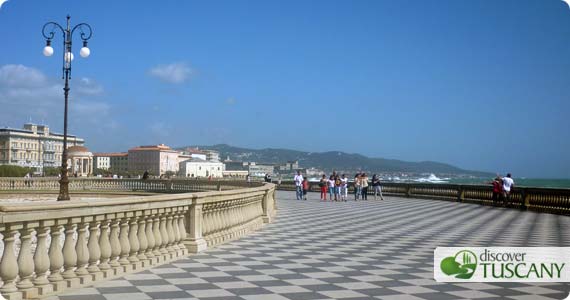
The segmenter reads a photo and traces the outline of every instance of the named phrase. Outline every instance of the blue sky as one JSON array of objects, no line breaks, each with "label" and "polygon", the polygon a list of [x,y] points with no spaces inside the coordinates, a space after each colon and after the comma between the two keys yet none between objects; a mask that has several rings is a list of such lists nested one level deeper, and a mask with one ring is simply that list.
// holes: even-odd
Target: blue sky
[{"label": "blue sky", "polygon": [[72,14],[72,23],[87,22],[93,27],[94,35],[90,41],[91,55],[88,59],[79,58],[80,40],[75,37],[70,119],[70,132],[85,137],[91,151],[123,151],[135,145],[164,143],[173,146],[222,143],[254,148],[277,147],[313,151],[339,150],[372,156],[415,161],[431,160],[450,163],[463,168],[533,177],[570,177],[570,8],[560,0],[531,0],[458,1],[454,0],[342,1],[49,1],[9,0],[0,9],[0,126],[19,127],[28,120],[46,123],[61,132],[63,104],[61,72],[61,40],[58,35],[54,41],[55,56],[46,59],[41,53],[45,42],[41,34],[42,25],[51,19],[64,24],[66,14]]}]

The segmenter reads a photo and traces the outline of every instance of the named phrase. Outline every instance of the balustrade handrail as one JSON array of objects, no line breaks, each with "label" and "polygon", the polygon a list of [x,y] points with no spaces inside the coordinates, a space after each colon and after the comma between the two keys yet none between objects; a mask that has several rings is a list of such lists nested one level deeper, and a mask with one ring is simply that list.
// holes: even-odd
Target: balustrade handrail
[{"label": "balustrade handrail", "polygon": [[[128,272],[137,271],[181,257],[190,252],[196,253],[229,240],[238,238],[270,222],[275,215],[275,186],[271,184],[246,184],[242,182],[224,182],[223,187],[227,190],[221,191],[223,184],[210,181],[199,184],[216,187],[207,191],[187,193],[184,180],[156,180],[150,184],[136,187],[155,189],[157,185],[164,188],[162,192],[179,192],[175,194],[167,194],[143,196],[131,196],[108,199],[79,199],[71,201],[46,201],[11,203],[0,203],[0,231],[2,235],[0,241],[3,248],[0,264],[0,293],[7,299],[35,298],[61,292],[66,289],[88,284],[93,281],[111,278]],[[47,240],[48,236],[52,238],[48,246]],[[199,190],[203,187],[191,185]],[[31,240],[35,232],[36,240]]]},{"label": "balustrade handrail", "polygon": [[[491,184],[487,185],[465,184],[439,183],[409,183],[381,182],[382,194],[397,196],[432,199],[446,200],[489,205],[503,203],[493,203],[493,189]],[[570,215],[570,189],[558,188],[524,187],[516,186],[511,190],[507,205],[507,207],[519,208],[536,211],[568,215]],[[295,185],[293,181],[282,181],[276,188],[283,190],[295,190]],[[319,191],[318,182],[310,182],[310,191]],[[349,182],[349,189],[354,192],[353,182]],[[373,188],[369,186],[368,193],[373,194]]]}]

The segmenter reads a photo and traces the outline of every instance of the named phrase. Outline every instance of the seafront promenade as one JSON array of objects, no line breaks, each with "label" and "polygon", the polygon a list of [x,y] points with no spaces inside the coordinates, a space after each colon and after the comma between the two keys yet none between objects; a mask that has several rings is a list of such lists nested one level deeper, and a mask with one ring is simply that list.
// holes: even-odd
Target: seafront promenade
[{"label": "seafront promenade", "polygon": [[570,291],[569,284],[491,283],[438,283],[433,280],[433,249],[438,246],[570,246],[570,220],[567,216],[493,207],[468,203],[388,196],[385,201],[319,202],[317,193],[310,193],[308,201],[297,201],[293,191],[278,191],[276,195],[277,217],[261,229],[241,238],[157,267],[111,280],[97,283],[90,287],[67,291],[63,294],[46,298],[51,300],[156,299],[243,299],[254,300],[291,299],[387,299],[518,299],[523,300],[564,299]]}]

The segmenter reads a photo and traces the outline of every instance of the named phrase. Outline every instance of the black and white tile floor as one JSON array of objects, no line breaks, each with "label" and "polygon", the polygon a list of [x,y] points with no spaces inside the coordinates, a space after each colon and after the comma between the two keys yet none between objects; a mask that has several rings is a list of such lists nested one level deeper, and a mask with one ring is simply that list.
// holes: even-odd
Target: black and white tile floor
[{"label": "black and white tile floor", "polygon": [[386,197],[385,201],[365,201],[340,203],[318,202],[318,194],[311,194],[309,201],[297,201],[292,192],[277,192],[278,216],[275,222],[242,239],[172,263],[110,281],[98,283],[92,287],[75,290],[51,299],[69,300],[192,299],[244,299],[248,300],[311,299],[495,299],[563,299],[570,293],[569,284],[477,283],[444,284],[433,281],[433,251],[436,246],[570,246],[570,217],[442,201]]}]

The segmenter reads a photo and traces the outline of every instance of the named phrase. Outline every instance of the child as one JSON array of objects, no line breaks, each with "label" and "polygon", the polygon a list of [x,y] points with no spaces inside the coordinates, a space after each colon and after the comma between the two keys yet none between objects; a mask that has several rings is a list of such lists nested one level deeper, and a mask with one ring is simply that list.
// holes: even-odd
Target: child
[{"label": "child", "polygon": [[303,194],[303,199],[306,200],[307,200],[307,195],[309,188],[309,183],[307,178],[305,177],[303,180],[302,184]]}]

